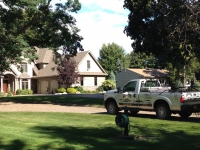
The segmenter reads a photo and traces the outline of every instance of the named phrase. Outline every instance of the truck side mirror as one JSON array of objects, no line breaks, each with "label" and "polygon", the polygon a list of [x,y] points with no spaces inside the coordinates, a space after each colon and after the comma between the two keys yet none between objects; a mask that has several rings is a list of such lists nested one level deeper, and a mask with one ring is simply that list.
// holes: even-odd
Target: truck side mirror
[{"label": "truck side mirror", "polygon": [[122,91],[121,87],[117,87],[117,93],[121,93]]}]

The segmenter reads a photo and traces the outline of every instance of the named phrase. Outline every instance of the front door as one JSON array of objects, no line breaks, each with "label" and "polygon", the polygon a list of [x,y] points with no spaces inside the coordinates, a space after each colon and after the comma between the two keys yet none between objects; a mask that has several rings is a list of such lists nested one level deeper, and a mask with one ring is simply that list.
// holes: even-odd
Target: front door
[{"label": "front door", "polygon": [[4,93],[8,93],[8,80],[3,80],[3,89]]}]

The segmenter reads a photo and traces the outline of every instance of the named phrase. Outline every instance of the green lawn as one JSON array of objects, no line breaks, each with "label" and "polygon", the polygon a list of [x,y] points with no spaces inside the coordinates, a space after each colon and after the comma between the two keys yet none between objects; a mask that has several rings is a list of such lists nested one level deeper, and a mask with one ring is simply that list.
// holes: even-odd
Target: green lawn
[{"label": "green lawn", "polygon": [[22,103],[26,104],[26,103],[43,104],[50,104],[48,103],[59,105],[69,105],[86,106],[94,106],[103,107],[103,99],[99,98],[92,98],[76,97],[61,95],[62,96],[55,95],[57,96],[22,96],[4,97],[0,97],[0,102],[7,102]]},{"label": "green lawn", "polygon": [[[124,150],[122,149],[131,150],[160,150],[158,149],[167,150],[196,150],[200,149],[200,118],[191,118],[186,121],[183,120],[179,117],[174,117],[170,120],[162,120],[156,119],[155,115],[153,116],[149,115],[138,115],[137,117],[129,116],[130,124],[130,130],[129,135],[133,136],[134,140],[126,140],[122,138],[123,130],[115,124],[115,116],[106,114],[88,114],[66,113],[56,113],[48,112],[50,113],[32,112],[0,112],[0,150]],[[100,99],[91,99],[83,98],[87,101],[92,102],[92,106],[100,105]],[[83,105],[82,98],[73,98],[76,105]],[[42,97],[48,102],[53,101],[47,99],[51,97]],[[18,101],[12,97],[9,101]],[[7,98],[1,98],[0,101],[5,101]],[[62,100],[62,95],[56,98]],[[60,104],[58,101],[52,103]],[[78,104],[79,100],[81,104]],[[24,98],[24,100],[28,97]],[[102,99],[101,104],[102,106]]]}]

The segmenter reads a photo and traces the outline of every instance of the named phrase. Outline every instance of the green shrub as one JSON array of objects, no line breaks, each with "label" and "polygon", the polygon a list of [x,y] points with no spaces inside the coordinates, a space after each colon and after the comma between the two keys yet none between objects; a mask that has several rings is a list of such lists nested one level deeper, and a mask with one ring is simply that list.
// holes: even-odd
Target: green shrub
[{"label": "green shrub", "polygon": [[101,86],[103,87],[104,91],[106,91],[110,90],[115,89],[116,85],[116,83],[112,80],[105,80],[102,84]]},{"label": "green shrub", "polygon": [[103,92],[104,90],[105,89],[101,86],[99,86],[96,90],[99,92]]},{"label": "green shrub", "polygon": [[74,87],[74,88],[81,93],[83,93],[84,90],[82,86],[78,86]]},{"label": "green shrub", "polygon": [[0,97],[4,97],[4,92],[0,92]]},{"label": "green shrub", "polygon": [[16,91],[17,96],[18,95],[32,95],[33,93],[33,91],[29,89],[23,89],[25,90],[19,89]]},{"label": "green shrub", "polygon": [[62,93],[66,92],[66,89],[62,87],[63,88],[58,88],[57,91],[58,93]]},{"label": "green shrub", "polygon": [[16,92],[17,95],[22,95],[22,90],[20,89],[19,88]]},{"label": "green shrub", "polygon": [[7,97],[9,97],[13,96],[12,92],[8,92]]},{"label": "green shrub", "polygon": [[32,95],[33,93],[33,91],[29,89],[25,90],[27,91],[28,95]]},{"label": "green shrub", "polygon": [[74,88],[67,88],[67,93],[72,94],[74,94],[78,91]]}]

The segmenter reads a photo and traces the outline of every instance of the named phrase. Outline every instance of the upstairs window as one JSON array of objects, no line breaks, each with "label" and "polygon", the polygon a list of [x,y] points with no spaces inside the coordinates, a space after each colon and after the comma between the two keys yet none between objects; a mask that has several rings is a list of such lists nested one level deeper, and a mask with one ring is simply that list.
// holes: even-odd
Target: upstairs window
[{"label": "upstairs window", "polygon": [[27,63],[21,63],[21,68],[22,72],[23,72],[27,73]]},{"label": "upstairs window", "polygon": [[87,60],[87,72],[90,68],[90,60]]}]

